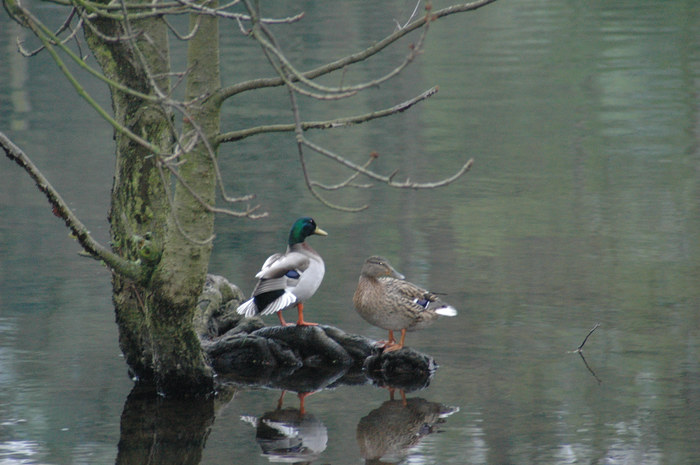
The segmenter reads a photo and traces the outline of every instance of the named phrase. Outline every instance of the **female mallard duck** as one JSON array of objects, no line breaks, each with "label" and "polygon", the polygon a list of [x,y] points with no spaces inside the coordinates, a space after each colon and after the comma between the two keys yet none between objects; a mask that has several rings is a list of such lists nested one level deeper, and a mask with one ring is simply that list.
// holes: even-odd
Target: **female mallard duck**
[{"label": "female mallard duck", "polygon": [[[421,329],[431,324],[439,315],[448,316],[454,316],[458,313],[455,308],[443,302],[433,293],[419,287],[405,280],[403,275],[399,273],[383,258],[376,256],[371,256],[365,261],[353,299],[356,310],[365,320],[374,325],[389,331],[389,339],[384,346],[386,351],[398,350],[404,346],[406,332]],[[401,330],[401,337],[399,343],[395,341],[393,331]]]},{"label": "female mallard duck", "polygon": [[298,317],[297,326],[317,325],[317,323],[305,322],[303,316],[303,302],[310,298],[316,291],[320,285],[325,273],[324,263],[319,254],[304,242],[307,236],[316,235],[327,236],[326,232],[318,227],[312,218],[302,216],[293,225],[289,235],[287,251],[283,254],[277,253],[267,258],[261,269],[256,275],[259,280],[252,293],[252,298],[240,305],[237,310],[238,313],[250,317],[257,314],[266,315],[277,313],[282,325],[287,325],[280,312],[296,304],[298,311]]}]

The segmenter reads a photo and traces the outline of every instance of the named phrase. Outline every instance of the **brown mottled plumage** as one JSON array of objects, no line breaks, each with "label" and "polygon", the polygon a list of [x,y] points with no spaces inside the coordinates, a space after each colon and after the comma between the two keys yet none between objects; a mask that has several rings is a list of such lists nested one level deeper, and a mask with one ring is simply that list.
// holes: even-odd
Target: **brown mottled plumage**
[{"label": "brown mottled plumage", "polygon": [[[389,339],[385,346],[385,351],[397,350],[403,347],[406,332],[421,329],[430,325],[440,316],[454,316],[458,313],[453,307],[443,302],[433,293],[417,286],[405,280],[403,275],[399,273],[382,257],[372,256],[365,261],[353,299],[356,310],[365,320],[374,325],[389,331]],[[401,330],[400,343],[396,343],[393,332]]]}]

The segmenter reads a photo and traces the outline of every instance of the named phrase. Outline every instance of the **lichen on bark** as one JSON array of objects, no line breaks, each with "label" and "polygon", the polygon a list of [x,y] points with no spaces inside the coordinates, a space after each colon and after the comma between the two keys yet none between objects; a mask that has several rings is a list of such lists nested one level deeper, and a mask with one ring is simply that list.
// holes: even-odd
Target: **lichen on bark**
[{"label": "lichen on bark", "polygon": [[[101,34],[85,28],[86,39],[106,77],[111,80],[153,98],[146,101],[115,86],[111,87],[113,113],[118,123],[160,149],[156,155],[121,131],[115,131],[116,147],[116,164],[109,217],[113,250],[125,259],[150,263],[140,281],[113,274],[113,295],[121,348],[134,377],[145,383],[152,383],[164,394],[199,395],[213,390],[212,373],[205,359],[192,323],[197,298],[203,286],[212,244],[190,239],[211,236],[213,229],[213,215],[181,183],[185,183],[208,205],[214,204],[215,184],[211,146],[206,140],[217,133],[219,122],[218,106],[195,97],[219,88],[218,61],[195,60],[190,64],[191,76],[187,77],[187,94],[199,104],[187,109],[201,131],[193,131],[199,139],[183,157],[187,160],[177,169],[180,180],[171,192],[171,175],[162,164],[161,155],[171,153],[176,147],[174,112],[160,97],[170,94],[170,64],[167,26],[159,17],[130,21],[129,27],[135,38],[131,40],[109,41],[105,37],[123,37],[128,35],[124,24],[116,20],[102,19],[95,21]],[[188,54],[193,61],[206,45],[208,54],[218,54],[217,18],[200,18],[195,35],[187,45],[195,50]],[[147,254],[134,238],[148,237],[155,253],[150,248]]]}]

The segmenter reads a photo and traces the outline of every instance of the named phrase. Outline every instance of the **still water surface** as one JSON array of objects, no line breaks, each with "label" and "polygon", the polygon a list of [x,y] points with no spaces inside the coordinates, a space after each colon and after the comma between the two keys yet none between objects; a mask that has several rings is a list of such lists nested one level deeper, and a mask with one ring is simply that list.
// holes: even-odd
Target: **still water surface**
[{"label": "still water surface", "polygon": [[[385,461],[418,464],[507,464],[511,463],[700,464],[700,161],[700,3],[691,0],[594,2],[502,1],[471,14],[434,24],[424,53],[404,78],[356,101],[329,106],[305,101],[308,119],[320,119],[393,105],[437,84],[441,90],[433,99],[394,119],[313,137],[362,162],[372,149],[381,153],[375,169],[388,173],[397,167],[413,179],[433,180],[450,173],[471,156],[477,163],[462,181],[437,192],[355,190],[332,198],[353,205],[371,203],[369,211],[354,216],[326,210],[307,196],[297,167],[293,137],[254,138],[220,152],[229,173],[251,173],[229,183],[232,193],[254,192],[271,217],[258,223],[220,218],[211,269],[250,292],[255,272],[269,253],[282,249],[292,219],[310,213],[330,236],[310,239],[328,264],[324,284],[307,306],[309,318],[380,340],[384,331],[369,326],[353,311],[351,299],[363,259],[370,254],[383,254],[411,280],[443,293],[461,314],[407,337],[407,345],[435,357],[440,366],[427,389],[407,394],[413,409],[396,411],[385,390],[369,386],[344,386],[309,396],[303,430],[312,463],[355,464],[365,461],[357,436],[402,444]],[[0,167],[0,464],[203,463],[269,463],[253,426],[276,409],[279,391],[242,390],[202,407],[139,401],[120,355],[111,304],[108,272],[92,261],[77,256],[78,249],[26,176],[5,159]],[[107,238],[106,217],[113,153],[110,130],[77,99],[45,55],[25,62],[14,54],[18,27],[0,14],[0,62],[9,64],[0,76],[0,127],[28,152],[101,241]],[[302,70],[365,46],[394,28],[393,20],[410,16],[411,2],[385,2],[369,17],[364,2],[346,2],[334,9],[307,1],[307,16],[303,34],[281,34]],[[226,111],[225,130],[289,118],[283,105],[242,97]],[[224,81],[270,74],[247,42],[238,38],[226,40]],[[393,67],[404,51],[395,49],[357,73],[362,78]],[[313,172],[328,184],[344,177],[322,160],[314,160]],[[572,352],[597,322],[581,357]],[[104,90],[89,80],[86,85],[108,105]],[[297,409],[297,398],[289,392],[283,407]],[[448,407],[451,414],[438,422],[434,411]],[[251,64],[243,70],[235,62],[242,55]],[[279,3],[279,12],[296,11]]]}]

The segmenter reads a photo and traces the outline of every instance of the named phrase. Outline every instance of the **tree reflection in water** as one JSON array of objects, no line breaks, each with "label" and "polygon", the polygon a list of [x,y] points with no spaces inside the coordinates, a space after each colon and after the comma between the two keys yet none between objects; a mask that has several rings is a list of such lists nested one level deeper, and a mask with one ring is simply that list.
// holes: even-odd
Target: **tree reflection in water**
[{"label": "tree reflection in water", "polygon": [[[136,385],[127,398],[121,418],[121,425],[116,464],[121,465],[151,464],[156,465],[174,464],[181,465],[195,465],[200,463],[205,443],[215,417],[215,398],[186,400],[164,398],[155,393],[151,388],[141,387]],[[229,395],[228,400],[233,396]]]},{"label": "tree reflection in water", "polygon": [[[264,412],[250,412],[240,418],[255,427],[255,440],[270,461],[295,461],[309,462],[317,459],[327,446],[328,432],[322,420],[307,411],[304,401],[307,394],[346,385],[373,385],[393,391],[397,389],[403,394],[418,391],[428,386],[437,367],[432,357],[407,348],[397,351],[385,354],[374,352],[362,364],[342,365],[326,367],[302,367],[295,370],[288,367],[262,367],[257,374],[252,369],[237,373],[221,374],[218,395],[208,399],[174,400],[159,396],[150,389],[137,386],[127,398],[121,420],[121,433],[116,464],[121,465],[148,464],[191,465],[200,463],[204,447],[219,408],[230,402],[235,392],[241,389],[266,389],[282,391],[279,400],[272,410]],[[363,457],[370,461],[383,456],[391,457],[404,455],[448,415],[458,410],[418,398],[410,398],[406,402],[389,400],[362,418],[357,426],[357,436]],[[299,408],[283,406],[284,392],[293,391],[299,396]]]}]

